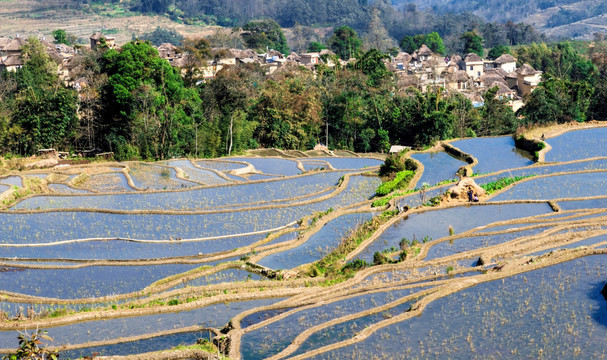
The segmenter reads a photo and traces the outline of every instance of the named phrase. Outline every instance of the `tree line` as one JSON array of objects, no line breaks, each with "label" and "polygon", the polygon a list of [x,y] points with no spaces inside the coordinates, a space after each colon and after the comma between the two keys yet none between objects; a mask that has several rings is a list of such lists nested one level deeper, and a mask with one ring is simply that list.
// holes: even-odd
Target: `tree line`
[{"label": "tree line", "polygon": [[438,88],[422,93],[414,89],[398,89],[396,76],[386,68],[384,62],[390,55],[373,47],[365,51],[362,40],[352,28],[342,26],[335,29],[331,37],[323,45],[343,58],[357,57],[357,61],[342,67],[335,57],[335,68],[320,64],[315,72],[297,65],[286,65],[270,76],[258,63],[227,67],[217,73],[216,77],[203,82],[197,81],[197,69],[213,56],[209,42],[204,39],[186,41],[181,50],[192,54],[192,60],[178,70],[159,57],[155,48],[147,41],[133,40],[118,50],[103,48],[78,55],[73,64],[73,76],[82,90],[77,91],[60,80],[54,64],[37,38],[29,38],[23,49],[25,65],[15,73],[3,72],[0,77],[0,148],[3,153],[32,154],[38,149],[52,147],[71,151],[96,148],[114,152],[117,159],[159,159],[191,155],[215,157],[260,147],[307,150],[319,143],[360,152],[386,152],[391,144],[426,146],[436,141],[455,137],[512,134],[521,124],[572,121],[605,120],[607,99],[607,63],[604,49],[597,45],[589,57],[581,56],[569,43],[547,44],[543,43],[501,50],[512,52],[519,60],[545,72],[545,79],[527,100],[527,105],[515,114],[505,101],[496,97],[497,87],[484,94],[484,105],[476,108],[465,96]]}]

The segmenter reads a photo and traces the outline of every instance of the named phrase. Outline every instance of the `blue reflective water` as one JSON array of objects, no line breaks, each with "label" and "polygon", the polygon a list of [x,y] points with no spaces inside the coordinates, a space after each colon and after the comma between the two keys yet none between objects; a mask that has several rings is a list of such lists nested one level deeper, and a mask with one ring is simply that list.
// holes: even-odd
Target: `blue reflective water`
[{"label": "blue reflective water", "polygon": [[377,358],[386,359],[415,358],[465,359],[512,358],[583,359],[598,358],[607,352],[607,304],[601,292],[607,278],[607,260],[603,254],[575,260],[507,278],[478,285],[432,302],[426,307],[421,315],[381,329],[361,342],[319,355],[313,359],[364,359]]},{"label": "blue reflective water", "polygon": [[442,181],[457,178],[456,173],[458,169],[466,163],[449,155],[445,152],[441,151],[440,152],[428,153],[420,153],[411,155],[411,157],[421,162],[424,166],[424,170],[422,176],[418,182],[416,187],[420,188],[423,184],[434,185]]},{"label": "blue reflective water", "polygon": [[186,332],[169,335],[160,336],[138,341],[126,342],[110,345],[84,348],[75,350],[63,351],[60,352],[61,358],[71,358],[73,359],[91,355],[97,352],[97,356],[124,356],[156,351],[167,350],[171,349],[180,345],[194,345],[198,339],[204,339],[212,341],[215,334],[207,330],[207,331]]},{"label": "blue reflective water", "polygon": [[404,238],[421,240],[426,236],[435,239],[449,235],[449,226],[453,227],[455,233],[461,233],[479,226],[498,221],[532,216],[552,212],[551,208],[545,203],[538,204],[512,204],[497,206],[463,206],[452,208],[428,211],[421,213],[414,213],[392,225],[373,242],[364,249],[357,257],[372,262],[374,252],[380,252],[392,247],[398,248],[400,240]]},{"label": "blue reflective water", "polygon": [[15,205],[12,209],[45,209],[68,208],[82,208],[128,210],[136,209],[141,210],[159,210],[163,209],[186,210],[203,209],[224,206],[233,206],[264,201],[281,200],[288,200],[327,189],[336,185],[339,179],[346,172],[325,172],[291,179],[286,179],[268,183],[242,184],[232,186],[205,188],[174,192],[140,193],[132,194],[77,196],[72,197],[40,196],[27,199]]},{"label": "blue reflective water", "polygon": [[514,185],[506,191],[495,196],[489,201],[518,200],[526,199],[539,200],[547,200],[559,198],[567,198],[586,197],[604,195],[607,188],[607,173],[601,172],[596,173],[586,173],[562,175],[533,179]]},{"label": "blue reflective water", "polygon": [[[73,324],[47,328],[49,336],[54,339],[54,345],[69,344],[78,344],[130,336],[134,336],[197,325],[204,327],[223,328],[232,317],[244,311],[258,307],[270,305],[283,300],[283,298],[273,298],[247,301],[215,304],[187,311],[112,319],[87,321]],[[0,331],[0,348],[13,348],[17,346],[17,331]]]},{"label": "blue reflective water", "polygon": [[305,330],[314,326],[333,319],[383,305],[408,295],[415,291],[411,289],[399,290],[357,296],[306,310],[299,311],[267,326],[244,334],[241,339],[241,352],[243,360],[264,359],[281,351],[298,335]]},{"label": "blue reflective water", "polygon": [[72,269],[18,269],[14,271],[0,272],[0,290],[42,297],[66,299],[91,298],[128,293],[138,291],[158,280],[199,267],[201,265],[191,265],[171,264],[169,265],[122,266],[94,266]]},{"label": "blue reflective water", "polygon": [[269,255],[258,261],[260,265],[274,269],[288,269],[319,260],[328,254],[340,244],[341,240],[348,236],[351,232],[366,221],[373,217],[375,213],[359,213],[344,215],[330,221],[304,243],[295,248],[278,253]]},{"label": "blue reflective water", "polygon": [[434,245],[429,249],[425,259],[427,261],[456,254],[459,253],[496,245],[522,237],[538,234],[548,228],[539,228],[536,229],[511,233],[494,235],[470,237],[462,238],[451,241],[440,242]]},{"label": "blue reflective water", "polygon": [[331,157],[319,157],[315,158],[311,158],[299,159],[303,161],[314,160],[320,160],[325,161],[329,163],[336,169],[362,169],[372,167],[379,166],[384,163],[382,160],[367,158],[353,158]]},{"label": "blue reflective water", "polygon": [[297,167],[297,162],[293,160],[282,159],[276,158],[251,158],[247,157],[243,158],[235,157],[225,158],[229,160],[239,161],[248,163],[252,165],[259,171],[265,174],[278,175],[291,176],[300,174],[302,172]]},{"label": "blue reflective water", "polygon": [[511,136],[501,136],[503,137],[480,138],[465,139],[451,142],[451,144],[466,153],[473,155],[479,162],[473,169],[475,173],[489,173],[501,170],[521,167],[534,164],[529,154],[516,148],[514,140]]},{"label": "blue reflective water", "polygon": [[545,161],[557,161],[561,162],[603,156],[607,156],[607,127],[587,129],[568,132],[553,138],[547,139],[546,142],[551,145],[552,149],[545,154]]}]

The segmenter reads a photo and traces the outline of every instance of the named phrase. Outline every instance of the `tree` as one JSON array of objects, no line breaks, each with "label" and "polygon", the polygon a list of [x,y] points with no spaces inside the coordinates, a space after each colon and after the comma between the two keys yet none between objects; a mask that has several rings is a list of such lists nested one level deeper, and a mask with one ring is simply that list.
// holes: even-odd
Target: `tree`
[{"label": "tree", "polygon": [[368,49],[374,48],[384,52],[388,49],[396,45],[394,39],[391,38],[383,24],[382,20],[381,20],[379,15],[380,11],[376,6],[372,11],[368,26],[367,33],[365,37],[365,42]]},{"label": "tree", "polygon": [[546,74],[543,80],[533,93],[530,94],[524,107],[520,109],[518,113],[525,117],[525,123],[538,123],[540,124],[550,122],[564,123],[572,121],[584,122],[587,118],[587,114],[594,89],[590,84],[584,81],[579,81],[573,82],[569,80],[557,78]]},{"label": "tree", "polygon": [[347,26],[342,26],[335,29],[332,36],[329,39],[327,43],[331,50],[337,54],[342,60],[347,60],[350,58],[357,58],[361,52],[362,40],[358,36],[358,34],[351,28]]},{"label": "tree", "polygon": [[104,55],[104,71],[108,76],[108,88],[104,95],[104,103],[106,107],[106,117],[111,123],[112,132],[107,135],[109,144],[119,159],[138,155],[144,158],[162,159],[172,155],[182,155],[191,150],[193,144],[188,139],[188,134],[193,134],[192,127],[199,114],[201,101],[195,90],[185,88],[178,69],[174,69],[166,60],[158,58],[158,53],[148,42],[133,41],[124,45],[120,50],[110,49]]},{"label": "tree", "polygon": [[433,32],[425,36],[424,43],[435,53],[442,54],[440,55],[445,55],[446,51],[443,41],[439,34],[437,32]]},{"label": "tree", "polygon": [[142,40],[147,40],[156,46],[158,46],[164,43],[169,43],[179,47],[184,39],[182,35],[173,29],[165,29],[158,26],[154,31],[143,34],[140,38]]},{"label": "tree", "polygon": [[54,42],[57,44],[61,44],[70,45],[70,43],[68,40],[68,36],[65,30],[61,29],[57,29],[52,32],[52,34],[55,40]]},{"label": "tree", "polygon": [[408,35],[402,38],[400,45],[403,50],[404,51],[411,54],[421,47],[422,44],[426,44],[433,52],[445,55],[446,49],[442,39],[437,32],[432,32],[432,33],[425,35],[420,34],[413,36]]},{"label": "tree", "polygon": [[30,37],[22,48],[22,52],[25,62],[24,66],[17,74],[17,79],[19,90],[16,96],[15,109],[13,116],[13,122],[19,126],[23,133],[22,142],[25,146],[25,152],[30,154],[40,147],[47,148],[51,147],[68,146],[69,142],[73,137],[77,122],[76,106],[77,100],[75,91],[65,88],[58,78],[56,70],[57,66],[49,57],[44,47],[36,37]]},{"label": "tree", "polygon": [[401,40],[399,44],[400,48],[405,52],[411,54],[416,51],[418,47],[416,42],[413,37],[414,36],[406,35]]},{"label": "tree", "polygon": [[500,56],[504,54],[511,54],[511,51],[509,46],[503,45],[497,45],[492,48],[491,49],[488,54],[488,58],[494,60],[498,58]]},{"label": "tree", "polygon": [[132,9],[145,13],[151,13],[149,12],[160,14],[167,12],[173,0],[136,0],[135,4]]},{"label": "tree", "polygon": [[552,45],[543,43],[520,47],[517,51],[517,55],[518,61],[521,65],[527,63],[536,69],[541,70],[554,77],[575,81],[585,81],[592,84],[593,80],[596,76],[597,70],[592,61],[582,56],[573,48],[569,42],[563,42]]},{"label": "tree", "polygon": [[242,36],[246,45],[250,48],[265,51],[269,48],[279,51],[283,54],[287,55],[290,51],[285,37],[279,25],[273,20],[264,20],[260,21],[252,21],[243,26],[243,31]]},{"label": "tree", "polygon": [[389,59],[389,55],[385,54],[381,52],[377,49],[373,48],[362,55],[357,61],[355,65],[355,68],[360,70],[369,77],[369,86],[375,86],[379,85],[380,81],[389,77],[391,73],[387,69],[386,64],[382,61],[385,59]]},{"label": "tree", "polygon": [[184,77],[185,83],[189,86],[193,85],[201,76],[201,69],[207,66],[207,60],[212,59],[213,57],[211,45],[207,39],[201,38],[194,39],[190,38],[184,40],[183,45],[181,49],[183,53],[187,54],[183,60],[182,68],[185,72]]},{"label": "tree", "polygon": [[480,110],[481,121],[476,134],[483,136],[487,136],[500,135],[512,133],[517,129],[517,120],[515,115],[508,103],[508,99],[500,99],[497,94],[499,87],[496,86],[486,91],[483,96],[484,104]]},{"label": "tree", "polygon": [[464,40],[464,53],[466,54],[470,53],[474,53],[478,55],[482,58],[484,53],[483,48],[483,39],[474,31],[469,31],[465,33],[461,36],[461,39]]},{"label": "tree", "polygon": [[319,52],[327,48],[326,47],[323,43],[313,41],[309,44],[308,49],[309,52]]},{"label": "tree", "polygon": [[251,119],[259,124],[255,132],[256,137],[263,147],[276,147],[284,149],[305,149],[313,147],[319,141],[318,137],[321,132],[322,121],[320,117],[321,109],[318,89],[305,83],[300,79],[291,79],[287,78],[276,81],[268,80],[250,111]]}]

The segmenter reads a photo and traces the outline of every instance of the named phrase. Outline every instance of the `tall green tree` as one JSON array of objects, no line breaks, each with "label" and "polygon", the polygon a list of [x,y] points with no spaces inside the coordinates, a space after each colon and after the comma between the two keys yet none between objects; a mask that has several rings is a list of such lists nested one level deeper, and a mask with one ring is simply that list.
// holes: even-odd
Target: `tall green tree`
[{"label": "tall green tree", "polygon": [[263,20],[259,21],[252,21],[243,26],[242,28],[244,32],[242,36],[246,45],[250,48],[265,51],[267,48],[276,50],[286,55],[290,52],[288,44],[287,46],[287,41],[281,28],[274,20]]},{"label": "tall green tree", "polygon": [[13,120],[22,130],[24,150],[26,154],[31,154],[39,148],[67,148],[73,138],[77,122],[76,106],[77,102],[76,93],[72,90],[65,88],[58,78],[57,73],[57,64],[51,60],[44,47],[36,37],[29,37],[22,49],[22,54],[26,64],[16,73],[19,90],[16,99]]},{"label": "tall green tree", "polygon": [[484,103],[480,110],[480,119],[476,133],[481,136],[490,136],[514,133],[518,125],[516,116],[512,109],[508,104],[508,99],[499,98],[497,94],[499,89],[497,86],[488,90],[487,90],[483,96]]},{"label": "tall green tree", "polygon": [[426,44],[433,52],[444,55],[446,53],[446,49],[443,40],[437,32],[433,32],[426,35],[420,34],[413,36],[408,35],[402,38],[400,43],[400,47],[406,52],[411,54],[421,47],[422,44]]},{"label": "tall green tree", "polygon": [[511,51],[510,47],[505,45],[497,45],[492,48],[491,49],[488,54],[488,58],[491,59],[495,60],[496,59],[500,56],[504,54],[512,54]]},{"label": "tall green tree", "polygon": [[347,60],[350,58],[356,58],[360,55],[362,43],[362,39],[359,38],[357,32],[348,26],[342,26],[335,29],[332,36],[329,39],[327,43],[330,49],[338,55],[343,60]]},{"label": "tall green tree", "polygon": [[71,45],[70,41],[69,40],[68,35],[64,29],[57,29],[52,32],[52,34],[55,40],[53,41],[57,44],[60,44]]},{"label": "tall green tree", "polygon": [[108,137],[109,146],[113,148],[118,158],[135,157],[163,159],[171,155],[182,155],[191,151],[192,143],[190,139],[195,118],[199,115],[200,99],[196,91],[186,88],[178,70],[171,67],[167,61],[158,57],[158,53],[148,42],[133,41],[126,44],[119,50],[110,49],[104,55],[104,71],[108,76],[108,88],[105,94],[106,115],[112,130]]},{"label": "tall green tree", "polygon": [[592,83],[597,74],[597,70],[592,61],[582,56],[573,48],[569,42],[562,42],[555,44],[549,45],[545,43],[528,45],[520,47],[516,52],[516,56],[520,65],[527,63],[536,69],[544,72],[554,77],[576,81],[584,81]]},{"label": "tall green tree", "polygon": [[421,44],[418,45],[416,40],[415,40],[413,36],[409,35],[405,35],[401,40],[399,44],[399,45],[403,51],[408,53],[411,54],[417,50]]},{"label": "tall green tree", "polygon": [[371,12],[371,16],[368,24],[367,31],[365,38],[366,47],[370,49],[374,48],[379,50],[382,52],[386,52],[390,48],[394,47],[396,43],[392,37],[388,33],[380,17],[380,10],[376,7],[374,7]]},{"label": "tall green tree", "polygon": [[369,77],[369,86],[378,86],[382,80],[390,77],[391,75],[383,61],[385,59],[389,59],[389,55],[381,52],[377,49],[371,49],[360,56],[355,64],[355,68],[360,70]]},{"label": "tall green tree", "polygon": [[174,29],[168,29],[157,27],[154,31],[143,34],[140,38],[142,40],[148,40],[154,45],[158,46],[164,43],[169,43],[179,47],[182,44],[184,37]]},{"label": "tall green tree", "polygon": [[479,55],[482,59],[483,55],[483,40],[481,36],[476,33],[477,32],[473,30],[465,33],[460,37],[464,42],[464,54],[473,53]]},{"label": "tall green tree", "polygon": [[276,81],[272,80],[267,81],[258,98],[252,107],[250,112],[251,120],[259,124],[254,134],[262,147],[276,147],[284,149],[307,149],[313,147],[318,142],[322,129],[320,94],[317,88],[299,79],[284,78]]},{"label": "tall green tree", "polygon": [[524,107],[517,112],[525,118],[525,123],[537,123],[539,124],[551,122],[564,123],[572,121],[582,122],[586,121],[591,99],[594,91],[593,87],[588,83],[584,81],[572,81],[545,75],[544,79],[532,94],[530,94]]},{"label": "tall green tree", "polygon": [[308,51],[313,52],[319,52],[327,48],[326,47],[323,43],[313,41],[313,42],[310,43],[308,47]]},{"label": "tall green tree", "polygon": [[442,54],[440,55],[445,55],[446,51],[443,41],[439,34],[436,32],[430,32],[432,33],[426,35],[424,41],[425,44],[435,53]]}]

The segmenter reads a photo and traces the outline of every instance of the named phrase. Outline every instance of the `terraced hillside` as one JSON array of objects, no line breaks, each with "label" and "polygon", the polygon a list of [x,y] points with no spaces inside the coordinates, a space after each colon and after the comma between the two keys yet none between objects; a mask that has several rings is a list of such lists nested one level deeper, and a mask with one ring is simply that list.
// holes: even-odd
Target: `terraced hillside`
[{"label": "terraced hillside", "polygon": [[119,44],[130,41],[133,35],[137,36],[152,31],[157,27],[172,28],[187,36],[204,36],[212,33],[213,28],[207,26],[187,25],[174,22],[165,17],[157,16],[145,16],[135,13],[125,12],[122,7],[111,3],[96,5],[86,12],[77,10],[51,7],[45,7],[45,2],[34,0],[2,0],[0,4],[0,36],[13,37],[17,35],[24,37],[29,35],[44,36],[51,38],[53,30],[60,28],[88,43],[88,38],[97,31],[102,31],[109,36],[114,36]]},{"label": "terraced hillside", "polygon": [[[507,22],[505,21],[523,22],[532,25],[549,36],[569,38],[592,39],[593,32],[607,32],[607,3],[600,0],[570,0],[528,1],[517,0],[505,1],[479,1],[475,2],[456,0],[443,1],[435,0],[428,1],[413,1],[421,9],[431,8],[438,13],[452,13],[471,12],[489,21]],[[400,5],[411,2],[409,1],[392,1]]]},{"label": "terraced hillside", "polygon": [[[510,137],[477,138],[451,141],[438,150],[409,154],[417,163],[417,172],[409,186],[378,199],[373,197],[380,180],[375,174],[382,161],[346,153],[260,151],[249,157],[191,160],[182,159],[159,163],[100,163],[7,173],[0,178],[0,195],[6,210],[0,211],[0,355],[16,348],[17,330],[45,328],[67,358],[99,353],[104,356],[144,354],[142,359],[193,358],[219,353],[234,359],[455,358],[467,357],[492,358],[585,358],[602,357],[607,351],[607,289],[607,127],[587,128],[571,127],[567,132],[536,129],[548,139],[538,157],[549,162],[534,163],[528,153],[516,149]],[[480,173],[472,178],[482,189],[479,203],[455,197],[454,176],[460,167],[468,167]],[[450,157],[449,153],[466,154],[467,163]]]}]

